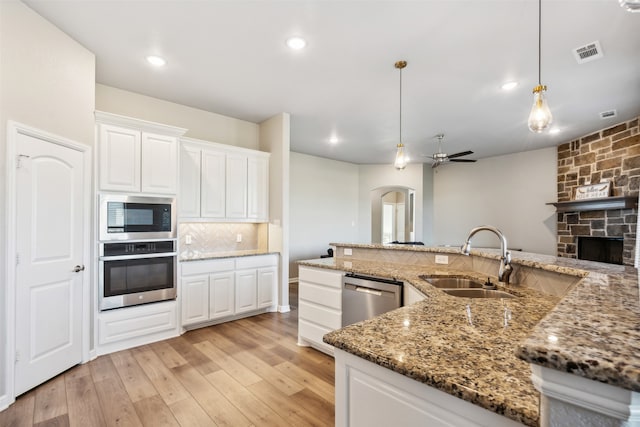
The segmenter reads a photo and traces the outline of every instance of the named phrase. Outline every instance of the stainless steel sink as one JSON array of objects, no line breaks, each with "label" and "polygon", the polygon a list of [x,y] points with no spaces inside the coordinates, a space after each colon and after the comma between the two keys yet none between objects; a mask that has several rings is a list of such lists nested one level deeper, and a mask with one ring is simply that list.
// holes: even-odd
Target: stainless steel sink
[{"label": "stainless steel sink", "polygon": [[482,288],[483,284],[482,283],[472,279],[457,277],[439,277],[419,276],[424,280],[433,285],[434,287],[442,289],[474,288]]},{"label": "stainless steel sink", "polygon": [[515,296],[506,292],[496,290],[474,289],[442,289],[442,291],[450,295],[458,297],[477,298],[515,298]]}]

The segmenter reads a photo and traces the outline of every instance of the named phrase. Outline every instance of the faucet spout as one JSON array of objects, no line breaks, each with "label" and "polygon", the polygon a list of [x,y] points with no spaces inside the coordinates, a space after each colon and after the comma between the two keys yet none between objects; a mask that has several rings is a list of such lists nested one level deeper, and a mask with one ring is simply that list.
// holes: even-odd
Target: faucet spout
[{"label": "faucet spout", "polygon": [[500,239],[501,253],[500,265],[498,275],[498,279],[508,285],[510,275],[513,270],[511,263],[511,254],[507,247],[507,241],[505,236],[498,228],[491,226],[480,226],[472,229],[461,248],[461,253],[469,256],[471,248],[471,238],[477,233],[484,230],[493,232]]}]

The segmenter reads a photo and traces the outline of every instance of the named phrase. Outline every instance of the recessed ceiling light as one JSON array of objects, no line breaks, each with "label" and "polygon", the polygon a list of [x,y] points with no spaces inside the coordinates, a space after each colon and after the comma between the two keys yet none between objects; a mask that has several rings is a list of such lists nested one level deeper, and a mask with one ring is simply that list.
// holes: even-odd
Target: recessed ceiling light
[{"label": "recessed ceiling light", "polygon": [[294,50],[299,50],[304,48],[307,44],[306,40],[301,37],[295,36],[293,37],[287,38],[286,43],[288,47]]},{"label": "recessed ceiling light", "polygon": [[146,57],[147,62],[154,66],[159,67],[166,65],[167,61],[163,58],[158,56],[151,55]]},{"label": "recessed ceiling light", "polygon": [[332,144],[337,144],[339,141],[337,137],[336,136],[332,136],[331,138],[330,136],[329,142]]},{"label": "recessed ceiling light", "polygon": [[518,86],[518,82],[512,81],[511,81],[503,84],[501,87],[504,90],[511,90]]}]

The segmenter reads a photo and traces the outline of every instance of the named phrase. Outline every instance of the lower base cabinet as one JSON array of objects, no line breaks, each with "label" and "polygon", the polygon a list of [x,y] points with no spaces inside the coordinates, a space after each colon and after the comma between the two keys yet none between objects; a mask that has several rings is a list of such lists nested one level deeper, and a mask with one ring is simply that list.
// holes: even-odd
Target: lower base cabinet
[{"label": "lower base cabinet", "polygon": [[182,315],[182,326],[196,325],[227,318],[231,319],[247,314],[276,310],[278,255],[272,254],[256,256],[182,262],[181,285]]}]

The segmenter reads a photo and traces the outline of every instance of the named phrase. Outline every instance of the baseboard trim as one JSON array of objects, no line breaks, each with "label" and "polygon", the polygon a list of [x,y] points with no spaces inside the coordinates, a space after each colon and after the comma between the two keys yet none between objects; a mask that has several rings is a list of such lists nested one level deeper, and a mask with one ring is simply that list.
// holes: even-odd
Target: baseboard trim
[{"label": "baseboard trim", "polygon": [[291,311],[291,309],[290,305],[280,305],[282,306],[278,306],[278,312],[282,313],[286,313]]}]

